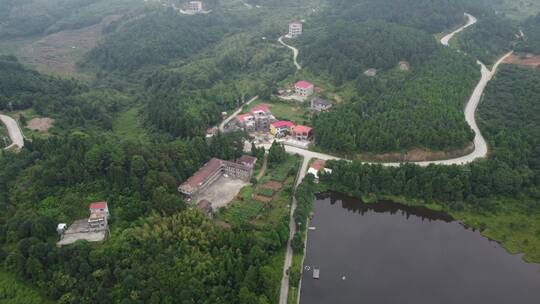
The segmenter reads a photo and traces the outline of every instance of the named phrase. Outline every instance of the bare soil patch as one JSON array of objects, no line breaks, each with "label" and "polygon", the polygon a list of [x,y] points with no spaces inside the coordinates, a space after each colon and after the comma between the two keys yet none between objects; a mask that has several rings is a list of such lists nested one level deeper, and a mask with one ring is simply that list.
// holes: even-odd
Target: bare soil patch
[{"label": "bare soil patch", "polygon": [[272,198],[271,197],[267,197],[255,194],[254,195],[253,193],[252,198],[258,201],[267,203],[272,201]]},{"label": "bare soil patch", "polygon": [[261,187],[271,189],[275,191],[280,190],[282,186],[282,183],[275,181],[270,181],[261,186]]},{"label": "bare soil patch", "polygon": [[122,15],[112,15],[106,17],[98,24],[76,30],[67,30],[52,34],[23,47],[20,51],[19,57],[25,62],[35,67],[38,71],[48,73],[55,73],[65,75],[76,75],[76,62],[87,52],[96,46],[102,35],[102,30],[112,22],[119,19]]},{"label": "bare soil patch", "polygon": [[32,118],[28,123],[26,127],[31,130],[33,130],[41,132],[47,132],[53,125],[55,121],[54,119],[50,118]]},{"label": "bare soil patch", "polygon": [[512,64],[536,68],[540,65],[540,55],[535,55],[529,54],[524,56],[520,56],[513,54],[509,56],[504,60],[504,63],[508,64]]},{"label": "bare soil patch", "polygon": [[465,148],[451,151],[435,151],[420,149],[414,149],[404,153],[394,152],[395,153],[374,154],[364,153],[358,155],[358,159],[367,161],[380,162],[408,162],[431,161],[448,159],[462,156],[470,153],[475,149],[472,143]]}]

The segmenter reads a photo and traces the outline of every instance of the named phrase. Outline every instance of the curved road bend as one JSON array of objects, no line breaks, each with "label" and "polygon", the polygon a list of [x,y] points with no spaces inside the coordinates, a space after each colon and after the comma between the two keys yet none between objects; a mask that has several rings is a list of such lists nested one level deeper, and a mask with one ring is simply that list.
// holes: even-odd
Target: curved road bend
[{"label": "curved road bend", "polygon": [[258,99],[258,96],[255,96],[249,100],[241,106],[231,115],[221,122],[219,126],[219,131],[223,133],[225,125],[226,125],[240,113],[245,105],[247,105],[251,104],[254,100]]},{"label": "curved road bend", "polygon": [[477,18],[467,13],[463,14],[468,18],[468,22],[463,26],[454,31],[449,34],[445,36],[440,40],[441,44],[445,46],[449,46],[449,42],[451,38],[452,38],[458,33],[471,26],[477,22]]},{"label": "curved road bend", "polygon": [[[509,52],[499,59],[493,67],[491,71],[482,63],[478,62],[481,67],[481,78],[474,90],[464,110],[466,120],[469,125],[475,134],[474,143],[475,148],[473,152],[464,156],[452,159],[433,161],[411,162],[420,166],[427,166],[431,164],[440,165],[464,165],[470,163],[479,158],[487,157],[487,144],[478,127],[475,118],[475,113],[483,93],[487,84],[495,74],[498,67],[512,52]],[[292,249],[290,244],[296,228],[294,222],[293,213],[297,206],[297,201],[293,198],[290,214],[291,215],[289,223],[291,234],[288,242],[281,286],[280,298],[279,303],[286,304],[288,296],[289,278],[287,271],[292,266]],[[299,184],[306,173],[308,163],[311,158],[317,158],[325,160],[336,159],[341,159],[331,155],[319,153],[296,147],[290,146],[284,146],[287,152],[301,155],[304,159],[302,164],[301,171],[298,177],[297,184]],[[468,22],[463,26],[442,38],[440,42],[447,47],[451,38],[468,27],[476,23],[477,19],[472,15],[465,13],[468,18]],[[386,166],[398,166],[402,164],[398,162],[393,162],[389,163],[377,163]],[[279,42],[291,48],[297,52],[296,49],[283,43],[281,36]]]},{"label": "curved road bend", "polygon": [[297,58],[299,53],[298,49],[294,47],[283,42],[283,37],[285,36],[280,36],[278,40],[279,43],[287,47],[293,51],[293,57],[294,65],[296,66],[297,70],[300,70],[302,68],[300,64],[297,62]]},{"label": "curved road bend", "polygon": [[8,116],[1,114],[0,115],[0,120],[3,122],[7,129],[10,138],[12,142],[12,144],[4,149],[8,149],[14,147],[12,146],[16,146],[21,149],[24,145],[24,138],[22,132],[19,127],[16,121],[12,118]]}]

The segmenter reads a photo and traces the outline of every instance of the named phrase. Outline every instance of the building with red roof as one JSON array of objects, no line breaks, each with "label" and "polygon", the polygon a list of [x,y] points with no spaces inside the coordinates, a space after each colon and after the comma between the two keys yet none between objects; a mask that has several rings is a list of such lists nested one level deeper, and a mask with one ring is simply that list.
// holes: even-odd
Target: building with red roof
[{"label": "building with red roof", "polygon": [[314,85],[311,83],[307,81],[303,80],[299,81],[295,84],[295,93],[297,96],[306,97],[311,96],[314,92]]},{"label": "building with red roof", "polygon": [[273,135],[277,137],[281,137],[291,132],[294,127],[294,123],[293,123],[289,121],[276,121],[278,122],[271,123],[270,126],[270,133]]},{"label": "building with red roof", "polygon": [[312,136],[312,128],[306,126],[300,125],[298,125],[293,128],[292,133],[293,137],[297,140],[301,141],[305,141],[309,140]]},{"label": "building with red roof", "polygon": [[292,38],[302,35],[303,25],[301,22],[297,21],[292,21],[294,22],[289,23],[289,31],[288,35],[291,39]]},{"label": "building with red roof", "polygon": [[266,114],[270,113],[269,105],[265,104],[260,104],[253,107],[250,112],[253,114],[261,113],[261,112]]}]

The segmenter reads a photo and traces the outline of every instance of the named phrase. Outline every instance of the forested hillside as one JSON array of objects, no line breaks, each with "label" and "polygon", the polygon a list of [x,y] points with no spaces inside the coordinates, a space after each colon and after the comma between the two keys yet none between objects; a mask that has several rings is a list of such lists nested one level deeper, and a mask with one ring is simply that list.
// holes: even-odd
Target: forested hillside
[{"label": "forested hillside", "polygon": [[44,116],[51,116],[57,119],[59,127],[68,129],[73,128],[100,127],[110,129],[114,112],[121,108],[126,102],[125,95],[113,89],[107,88],[91,88],[79,81],[62,79],[56,77],[46,76],[22,66],[14,56],[0,56],[0,110],[5,111],[22,110],[33,108],[37,114]]},{"label": "forested hillside", "polygon": [[453,27],[457,24],[462,23],[464,19],[463,12],[468,11],[475,13],[481,7],[474,2],[459,0],[417,0],[413,1],[403,0],[380,0],[376,1],[370,0],[338,0],[332,7],[324,18],[329,24],[338,20],[351,21],[382,20],[399,24],[405,26],[421,29],[431,33],[436,33],[441,32]]},{"label": "forested hillside", "polygon": [[481,17],[475,26],[459,35],[456,43],[457,47],[486,64],[492,64],[504,54],[513,49],[514,45],[518,40],[519,30],[515,22],[498,15],[489,14]]},{"label": "forested hillside", "polygon": [[123,14],[142,5],[143,1],[125,0],[49,0],[45,1],[39,0],[29,0],[25,1],[11,0],[0,0],[0,38],[22,37],[33,35],[48,34],[67,29],[76,29],[99,23],[103,17],[113,14]]},{"label": "forested hillside", "polygon": [[333,163],[333,174],[327,177],[327,182],[332,189],[358,196],[366,196],[373,194],[379,196],[389,195],[418,199],[426,203],[436,202],[472,226],[484,230],[489,236],[501,241],[511,252],[525,252],[528,260],[540,262],[540,235],[535,223],[540,215],[540,206],[538,202],[540,198],[540,104],[538,100],[540,93],[540,71],[508,66],[500,70],[494,81],[490,83],[484,100],[480,108],[479,119],[480,126],[488,140],[491,151],[489,159],[461,167],[455,166],[431,166],[424,168],[413,165],[407,165],[397,168],[363,165],[357,161],[351,165],[345,162]]},{"label": "forested hillside", "polygon": [[521,52],[537,54],[540,54],[540,13],[534,17],[529,18],[523,25],[523,30],[524,34],[523,41],[517,45],[516,50]]},{"label": "forested hillside", "polygon": [[301,60],[313,73],[322,74],[328,73],[339,86],[348,81],[357,79],[364,71],[370,68],[385,70],[395,67],[401,59],[408,61],[414,66],[424,61],[439,49],[437,43],[430,33],[379,21],[372,21],[367,23],[349,22],[340,22],[329,24],[309,30],[307,34],[303,35],[300,39],[301,51]]}]

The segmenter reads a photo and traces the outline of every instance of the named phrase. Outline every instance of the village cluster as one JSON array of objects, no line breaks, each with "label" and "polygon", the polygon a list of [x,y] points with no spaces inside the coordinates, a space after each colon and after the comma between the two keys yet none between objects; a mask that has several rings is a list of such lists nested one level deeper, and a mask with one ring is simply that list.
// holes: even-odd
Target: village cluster
[{"label": "village cluster", "polygon": [[[178,187],[178,191],[186,201],[190,202],[204,213],[211,217],[216,210],[226,206],[239,193],[240,189],[248,185],[252,180],[257,158],[252,156],[245,155],[235,160],[225,160],[213,158],[209,161]],[[287,120],[279,120],[271,112],[272,104],[262,103],[233,118],[225,128],[226,131],[242,130],[251,135],[256,144],[270,143],[276,141],[307,148],[313,137],[313,131],[311,127],[297,124]],[[109,232],[109,207],[107,202],[97,202],[89,205],[90,216],[86,219],[75,220],[69,227],[66,223],[59,223],[56,229],[61,239],[57,242],[58,246],[71,244],[78,240],[85,240],[91,242],[99,242],[104,240]],[[285,101],[302,102],[310,101],[309,109],[313,114],[329,111],[334,106],[333,102],[314,96],[321,91],[308,81],[300,80],[292,88],[278,91],[275,97]],[[181,11],[191,14],[203,13],[203,3],[198,0],[185,3]],[[310,167],[308,173],[312,174],[317,182],[320,171],[330,172],[324,166],[324,161],[316,160]],[[296,21],[290,23],[287,38],[294,38],[302,35],[302,22]],[[208,130],[210,137],[217,131],[217,126]]]}]

